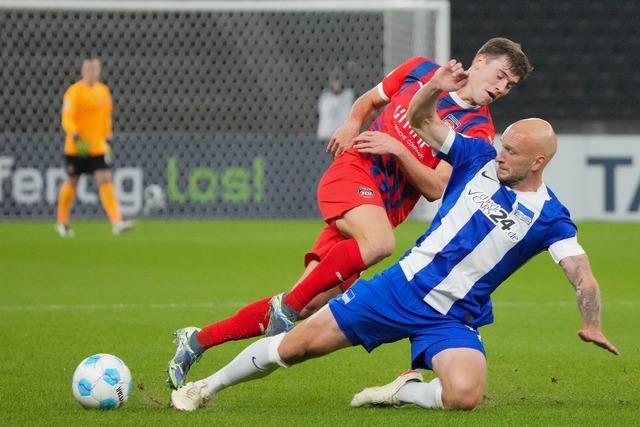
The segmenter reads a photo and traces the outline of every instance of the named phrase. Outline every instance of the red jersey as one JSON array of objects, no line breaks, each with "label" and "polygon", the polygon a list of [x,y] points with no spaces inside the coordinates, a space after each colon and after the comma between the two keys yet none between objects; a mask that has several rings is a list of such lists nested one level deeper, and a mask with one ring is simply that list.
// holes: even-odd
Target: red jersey
[{"label": "red jersey", "polygon": [[[386,76],[378,86],[378,92],[389,104],[370,126],[368,130],[379,131],[389,134],[404,144],[415,157],[428,167],[435,168],[440,160],[434,156],[430,146],[417,135],[410,126],[407,116],[407,111],[410,100],[423,85],[430,80],[439,65],[424,57],[415,57],[404,62]],[[356,154],[368,160],[370,164],[370,171],[378,187],[390,220],[395,225],[401,223],[408,215],[422,195],[407,181],[395,156],[363,154],[350,150],[349,154]],[[472,106],[463,101],[456,93],[451,93],[442,93],[437,104],[437,111],[440,118],[457,132],[484,139],[489,143],[493,142],[495,131],[488,106]]]}]

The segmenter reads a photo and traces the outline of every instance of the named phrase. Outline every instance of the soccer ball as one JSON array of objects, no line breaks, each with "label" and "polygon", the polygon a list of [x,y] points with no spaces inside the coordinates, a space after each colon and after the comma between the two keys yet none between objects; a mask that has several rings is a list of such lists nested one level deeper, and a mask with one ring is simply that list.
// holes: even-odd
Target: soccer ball
[{"label": "soccer ball", "polygon": [[152,184],[145,188],[143,195],[144,199],[144,205],[143,212],[145,215],[149,215],[153,213],[160,212],[166,208],[166,198],[163,190],[160,186],[156,184]]},{"label": "soccer ball", "polygon": [[84,408],[92,408],[107,409],[120,407],[126,402],[132,391],[133,383],[129,369],[120,358],[109,354],[95,354],[83,360],[75,370],[72,381],[72,390],[75,398]]}]

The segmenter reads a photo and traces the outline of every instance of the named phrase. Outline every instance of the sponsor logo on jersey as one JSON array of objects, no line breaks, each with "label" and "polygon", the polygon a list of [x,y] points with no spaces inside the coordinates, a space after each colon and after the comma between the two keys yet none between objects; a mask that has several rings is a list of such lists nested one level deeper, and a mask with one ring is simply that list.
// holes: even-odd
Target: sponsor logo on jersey
[{"label": "sponsor logo on jersey", "polygon": [[528,225],[530,225],[531,224],[533,219],[534,213],[525,206],[518,202],[514,215],[516,218],[524,222]]},{"label": "sponsor logo on jersey", "polygon": [[487,194],[481,191],[469,189],[466,195],[473,205],[474,205],[509,238],[512,242],[518,242],[521,237],[518,232],[519,228],[516,226],[516,222],[512,219],[511,215],[497,203]]},{"label": "sponsor logo on jersey", "polygon": [[371,188],[363,186],[360,186],[358,190],[359,195],[364,198],[373,198],[374,196],[374,192]]},{"label": "sponsor logo on jersey", "polygon": [[457,129],[460,125],[460,121],[452,114],[448,114],[443,120],[444,123],[452,129]]},{"label": "sponsor logo on jersey", "polygon": [[396,130],[401,136],[404,140],[408,136],[412,140],[420,147],[424,149],[432,149],[425,141],[420,138],[417,134],[411,127],[409,121],[407,117],[407,109],[402,106],[403,105],[398,104],[394,110],[393,119],[396,120]]}]

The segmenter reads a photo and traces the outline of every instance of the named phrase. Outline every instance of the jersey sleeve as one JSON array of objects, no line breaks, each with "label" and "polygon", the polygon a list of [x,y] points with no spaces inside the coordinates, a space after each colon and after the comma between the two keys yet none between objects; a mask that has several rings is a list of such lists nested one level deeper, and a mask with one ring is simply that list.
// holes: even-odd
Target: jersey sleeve
[{"label": "jersey sleeve", "polygon": [[559,263],[565,258],[572,256],[576,256],[585,254],[584,250],[578,242],[577,236],[566,238],[567,239],[559,240],[551,245],[550,245],[548,249],[551,256],[555,263]]},{"label": "jersey sleeve", "polygon": [[77,107],[76,102],[76,92],[74,87],[70,87],[65,93],[63,98],[62,113],[62,118],[61,123],[64,130],[66,134],[71,135],[77,134],[77,125],[75,122],[75,116]]},{"label": "jersey sleeve", "polygon": [[415,76],[411,76],[411,74],[419,65],[423,64],[428,67],[430,66],[435,69],[439,66],[425,57],[413,57],[399,65],[393,70],[379,83],[377,87],[379,95],[387,102],[395,93],[399,91],[402,86],[408,79],[413,80],[419,80]]},{"label": "jersey sleeve", "polygon": [[106,85],[104,86],[106,95],[107,103],[105,110],[105,115],[104,119],[105,123],[104,125],[105,133],[105,137],[108,138],[112,136],[112,122],[113,102],[112,95],[110,90]]},{"label": "jersey sleeve", "polygon": [[577,237],[577,227],[570,218],[568,210],[563,207],[562,213],[559,218],[554,220],[554,224],[551,232],[545,241],[545,245],[554,261],[558,263],[567,257],[585,254],[584,250],[578,242]]},{"label": "jersey sleeve", "polygon": [[488,161],[496,157],[496,150],[488,143],[486,139],[465,135],[454,131],[453,129],[449,129],[447,136],[438,153],[437,157],[446,161],[455,169],[461,167],[465,164],[478,162],[484,165]]}]

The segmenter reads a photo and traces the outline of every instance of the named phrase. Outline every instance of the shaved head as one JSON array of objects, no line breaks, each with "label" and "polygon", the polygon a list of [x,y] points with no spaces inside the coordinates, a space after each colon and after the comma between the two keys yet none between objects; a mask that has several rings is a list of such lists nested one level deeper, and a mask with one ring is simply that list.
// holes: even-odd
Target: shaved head
[{"label": "shaved head", "polygon": [[549,162],[557,151],[557,137],[550,123],[542,119],[536,118],[526,118],[518,121],[510,125],[503,133],[503,139],[512,137],[511,133],[513,133],[513,137],[519,140],[526,140],[526,147],[527,151],[539,153],[545,155],[546,160],[545,164]]},{"label": "shaved head", "polygon": [[516,122],[509,126],[502,134],[502,141],[503,149],[496,158],[499,164],[498,178],[505,184],[514,187],[525,188],[530,191],[541,184],[541,177],[543,169],[553,157],[557,149],[557,137],[552,127],[547,121],[537,118],[528,118]]}]

